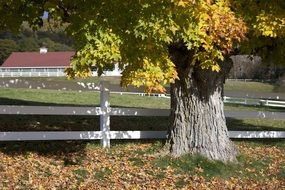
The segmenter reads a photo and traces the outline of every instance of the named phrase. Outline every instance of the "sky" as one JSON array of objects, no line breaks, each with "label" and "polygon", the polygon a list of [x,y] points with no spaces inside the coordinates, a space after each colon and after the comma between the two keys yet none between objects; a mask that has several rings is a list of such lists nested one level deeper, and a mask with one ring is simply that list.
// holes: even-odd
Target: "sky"
[{"label": "sky", "polygon": [[45,11],[43,14],[43,17],[41,18],[46,19],[48,18],[48,12]]}]

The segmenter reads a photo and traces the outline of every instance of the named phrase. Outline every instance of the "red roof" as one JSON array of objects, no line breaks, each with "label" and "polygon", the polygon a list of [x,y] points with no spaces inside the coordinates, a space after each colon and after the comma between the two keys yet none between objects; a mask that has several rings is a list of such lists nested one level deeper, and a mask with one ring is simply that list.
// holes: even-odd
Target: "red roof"
[{"label": "red roof", "polygon": [[75,53],[76,52],[49,52],[41,54],[42,53],[36,52],[13,52],[2,65],[2,67],[45,67],[43,68],[52,67],[68,67],[70,64],[70,60]]}]

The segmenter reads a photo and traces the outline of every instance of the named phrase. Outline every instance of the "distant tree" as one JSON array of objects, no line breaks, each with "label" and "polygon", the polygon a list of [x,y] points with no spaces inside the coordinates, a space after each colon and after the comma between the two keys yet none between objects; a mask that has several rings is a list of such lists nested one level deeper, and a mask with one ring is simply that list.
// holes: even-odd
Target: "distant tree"
[{"label": "distant tree", "polygon": [[18,45],[17,45],[15,41],[7,39],[0,39],[0,64],[1,66],[8,57],[9,57],[12,52],[19,51]]},{"label": "distant tree", "polygon": [[73,50],[72,48],[64,44],[60,43],[58,43],[54,41],[49,38],[43,38],[38,41],[40,41],[40,45],[41,43],[43,47],[44,46],[48,48],[48,51],[69,51]]},{"label": "distant tree", "polygon": [[40,46],[38,42],[35,38],[31,37],[25,37],[21,39],[18,42],[20,50],[21,51],[39,51]]},{"label": "distant tree", "polygon": [[43,26],[36,32],[38,37],[38,39],[47,38],[57,43],[68,46],[72,48],[73,48],[74,44],[74,43],[71,37],[67,36],[66,31],[67,25],[59,22],[52,19],[44,19]]},{"label": "distant tree", "polygon": [[65,30],[64,32],[65,27],[63,26],[59,26],[58,28],[54,28],[55,26],[44,21],[43,28],[42,28],[38,31],[34,31],[29,25],[29,23],[25,22],[21,25],[20,30],[18,34],[14,34],[10,32],[6,31],[4,32],[0,32],[0,39],[8,39],[13,41],[17,44],[18,48],[18,51],[38,51],[40,47],[44,45],[48,47],[49,51],[70,51],[74,49],[73,46],[73,40],[65,34]]},{"label": "distant tree", "polygon": [[29,25],[29,23],[25,22],[24,21],[20,28],[20,32],[18,36],[18,37],[23,38],[27,37],[26,38],[32,37],[30,38],[35,38],[37,37],[36,33]]}]

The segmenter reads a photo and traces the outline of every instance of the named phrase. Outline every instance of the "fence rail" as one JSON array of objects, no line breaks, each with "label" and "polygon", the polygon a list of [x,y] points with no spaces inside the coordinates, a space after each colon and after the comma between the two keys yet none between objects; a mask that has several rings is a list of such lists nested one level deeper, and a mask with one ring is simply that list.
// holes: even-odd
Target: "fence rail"
[{"label": "fence rail", "polygon": [[2,72],[4,71],[0,72],[0,77],[4,78],[5,77],[62,77],[67,75],[62,71],[58,71],[52,72],[53,71],[45,72]]},{"label": "fence rail", "polygon": [[[0,114],[27,115],[100,115],[100,131],[54,131],[46,132],[48,131],[30,132],[14,132],[10,131],[4,132],[0,132],[0,141],[48,140],[89,140],[100,139],[103,147],[110,147],[110,139],[129,139],[162,138],[166,138],[166,131],[110,131],[110,116],[167,116],[171,113],[169,109],[148,109],[126,108],[110,108],[109,97],[110,93],[108,83],[102,81],[100,84],[101,93],[100,91],[100,107],[73,107],[39,106],[10,106],[4,105],[0,106]],[[285,131],[229,131],[230,138],[285,138]],[[285,119],[285,113],[267,112],[248,112],[228,111],[226,113],[226,117],[241,118],[264,118]]]},{"label": "fence rail", "polygon": [[258,99],[250,98],[242,98],[230,97],[224,96],[224,103],[238,104],[247,105],[261,106],[272,107],[284,107],[285,109],[285,101],[269,100]]},{"label": "fence rail", "polygon": [[[28,71],[26,70],[27,68],[15,68],[0,67],[0,77],[4,78],[5,77],[62,77],[67,75],[64,72],[64,68],[59,69],[61,70],[55,71]],[[106,71],[102,74],[105,76],[121,76],[119,71],[117,70],[113,70],[115,71]],[[97,72],[93,70],[92,75],[93,76],[97,76]],[[5,69],[16,69],[13,71],[14,70],[5,71]],[[49,69],[47,68],[33,68],[34,69]],[[23,69],[23,71],[14,71],[18,69]],[[30,68],[29,68],[27,69],[32,69]],[[57,69],[56,67],[55,69]]]},{"label": "fence rail", "polygon": [[[81,107],[67,106],[63,107],[55,106],[26,106],[2,105],[0,108],[0,114],[5,115],[86,115],[97,116],[108,113],[111,116],[169,116],[171,110],[167,109],[156,109],[134,108],[114,108],[108,107],[107,110],[100,107]],[[225,116],[229,118],[244,119],[250,118],[261,119],[272,119],[281,120],[285,119],[285,112],[280,112],[258,111],[225,111]]]},{"label": "fence rail", "polygon": [[275,107],[285,107],[285,101],[281,101],[267,100],[260,100],[260,104],[264,106]]},{"label": "fence rail", "polygon": [[[0,141],[31,141],[46,140],[44,141],[53,140],[101,140],[108,137],[108,140],[115,139],[165,139],[167,134],[166,131],[111,131],[107,132],[99,131],[48,131],[50,132],[44,131],[37,132],[0,132]],[[229,131],[229,137],[237,139],[252,138],[285,138],[285,131]],[[105,145],[102,143],[103,147],[109,147],[109,140]]]},{"label": "fence rail", "polygon": [[[275,79],[226,79],[226,81],[232,81],[247,82],[261,82],[272,83],[278,81]],[[285,80],[280,80],[283,81]]]}]

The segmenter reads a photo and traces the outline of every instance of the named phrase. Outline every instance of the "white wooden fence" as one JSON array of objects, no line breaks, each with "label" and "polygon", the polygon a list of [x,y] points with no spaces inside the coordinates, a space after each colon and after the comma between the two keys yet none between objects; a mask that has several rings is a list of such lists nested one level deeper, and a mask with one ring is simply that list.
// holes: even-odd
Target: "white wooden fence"
[{"label": "white wooden fence", "polygon": [[[110,92],[108,82],[100,82],[100,107],[68,107],[34,106],[0,106],[0,114],[36,115],[100,115],[100,131],[54,131],[46,132],[48,131],[30,132],[16,132],[10,131],[4,132],[0,132],[0,141],[21,141],[44,140],[89,140],[100,139],[103,147],[110,147],[110,139],[141,139],[162,138],[166,138],[166,131],[110,131],[110,116],[167,116],[171,113],[169,109],[148,109],[126,108],[110,108],[109,97]],[[285,138],[285,131],[229,131],[230,138]],[[242,118],[246,117],[261,118],[270,118],[285,119],[285,113],[261,112],[246,112],[242,114],[239,112],[226,112],[226,117]]]},{"label": "white wooden fence", "polygon": [[[64,74],[65,67],[63,66],[55,66],[53,67],[0,67],[0,77],[4,78],[5,77],[55,77],[66,76],[65,72]],[[112,71],[104,71],[103,76],[121,76],[121,72],[118,67],[118,65],[115,65],[115,69]],[[92,76],[97,76],[97,71],[92,71]]]},{"label": "white wooden fence", "polygon": [[276,107],[284,107],[285,109],[285,101],[281,101],[269,100],[260,100],[260,104],[263,106]]},{"label": "white wooden fence", "polygon": [[230,97],[224,96],[224,103],[238,104],[245,105],[263,106],[270,107],[278,107],[285,108],[285,101],[271,100],[256,99],[250,98],[242,98]]}]

